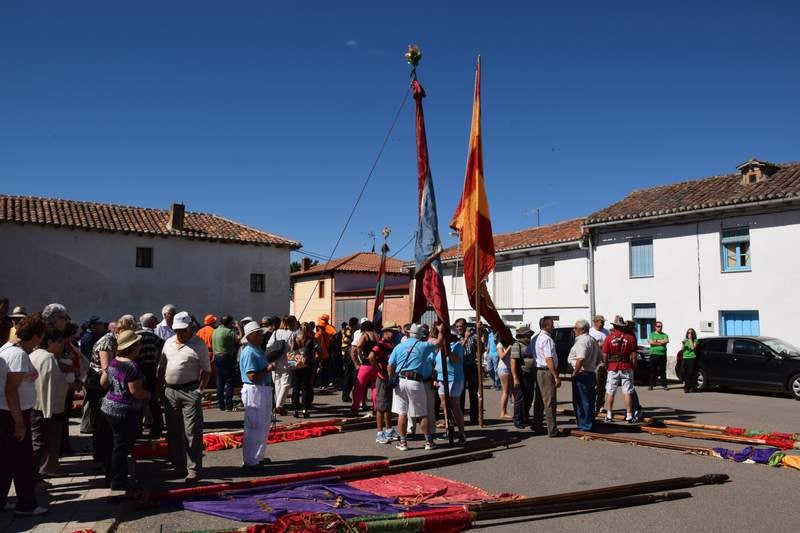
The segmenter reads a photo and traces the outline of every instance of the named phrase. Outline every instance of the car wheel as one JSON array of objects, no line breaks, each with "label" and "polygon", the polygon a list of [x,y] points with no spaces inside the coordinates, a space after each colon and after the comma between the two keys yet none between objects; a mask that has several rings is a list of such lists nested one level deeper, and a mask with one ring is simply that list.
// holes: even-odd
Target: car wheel
[{"label": "car wheel", "polygon": [[788,386],[789,391],[794,399],[800,401],[800,374],[796,374],[790,378]]},{"label": "car wheel", "polygon": [[708,390],[709,386],[708,376],[706,371],[702,369],[698,369],[697,373],[696,384],[696,391],[704,391]]}]

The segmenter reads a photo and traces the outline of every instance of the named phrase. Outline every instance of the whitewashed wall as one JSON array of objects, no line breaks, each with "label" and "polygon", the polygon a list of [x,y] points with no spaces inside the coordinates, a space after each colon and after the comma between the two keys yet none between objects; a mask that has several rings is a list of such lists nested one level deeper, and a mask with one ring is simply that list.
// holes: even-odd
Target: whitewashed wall
[{"label": "whitewashed wall", "polygon": [[[511,322],[531,324],[538,331],[538,321],[543,316],[560,316],[558,325],[565,326],[571,325],[579,318],[589,319],[589,294],[584,288],[588,280],[588,269],[587,250],[578,248],[576,244],[572,249],[557,252],[507,259],[507,254],[497,254],[497,265],[511,264],[511,282],[510,301],[505,305],[495,295],[495,273],[489,274],[488,287],[501,315],[522,315],[522,320]],[[474,317],[474,311],[470,308],[464,287],[463,276],[453,279],[454,263],[450,262],[444,265],[445,278],[444,282],[452,319]],[[542,258],[554,258],[554,288],[539,288],[539,263]]]},{"label": "whitewashed wall", "polygon": [[[67,306],[73,319],[80,321],[95,313],[108,320],[128,312],[137,316],[148,311],[160,315],[160,308],[168,302],[193,313],[200,319],[205,313],[244,315],[281,315],[288,312],[289,288],[289,250],[285,248],[232,244],[175,238],[153,237],[53,228],[30,225],[0,224],[0,244],[4,257],[0,265],[0,293],[9,297],[12,306],[23,305],[30,311],[39,310],[48,303],[58,302]],[[136,247],[153,247],[153,268],[136,268]],[[265,273],[265,293],[250,292],[250,273]]]},{"label": "whitewashed wall", "polygon": [[[596,241],[595,270],[597,312],[609,317],[619,314],[631,317],[633,303],[655,303],[658,318],[673,341],[668,347],[669,355],[674,356],[680,348],[679,341],[689,327],[693,327],[700,337],[720,334],[720,311],[758,310],[761,335],[779,337],[800,346],[800,330],[795,326],[800,298],[800,271],[797,267],[800,256],[797,246],[800,241],[800,210],[777,213],[734,216],[697,223],[678,224],[600,233]],[[749,226],[752,267],[751,272],[722,272],[719,230]],[[629,239],[653,237],[654,277],[633,279],[629,277]],[[700,324],[705,321],[713,322],[713,332],[701,332]]]}]

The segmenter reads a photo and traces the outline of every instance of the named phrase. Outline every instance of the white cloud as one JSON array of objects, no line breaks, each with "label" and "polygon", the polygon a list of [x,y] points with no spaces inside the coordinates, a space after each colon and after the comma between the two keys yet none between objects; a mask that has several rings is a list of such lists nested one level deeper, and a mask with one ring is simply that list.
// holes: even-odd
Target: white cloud
[{"label": "white cloud", "polygon": [[358,45],[358,42],[354,40],[350,39],[352,40],[348,40],[345,44],[345,46],[350,47],[354,47]]}]

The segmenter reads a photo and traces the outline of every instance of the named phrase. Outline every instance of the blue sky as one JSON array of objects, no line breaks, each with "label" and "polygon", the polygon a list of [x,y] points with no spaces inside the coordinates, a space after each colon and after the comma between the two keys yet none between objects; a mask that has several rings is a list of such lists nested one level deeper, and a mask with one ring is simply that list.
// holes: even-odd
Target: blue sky
[{"label": "blue sky", "polygon": [[[482,54],[485,170],[495,232],[506,232],[537,224],[531,210],[542,205],[542,224],[585,215],[621,198],[632,189],[731,171],[751,155],[776,162],[800,160],[800,7],[794,2],[560,2],[392,2],[21,2],[0,2],[0,192],[167,208],[172,201],[184,201],[189,210],[211,212],[301,241],[311,253],[329,254],[407,87],[409,70],[402,56],[408,43],[418,43],[425,54],[418,74],[429,96],[425,102],[431,160],[444,244],[454,243],[446,228],[459,197],[465,169],[475,58]],[[413,101],[409,99],[336,256],[369,247],[368,233],[389,225],[395,251],[412,236],[416,225]],[[408,246],[399,256],[409,258],[414,247]]]}]

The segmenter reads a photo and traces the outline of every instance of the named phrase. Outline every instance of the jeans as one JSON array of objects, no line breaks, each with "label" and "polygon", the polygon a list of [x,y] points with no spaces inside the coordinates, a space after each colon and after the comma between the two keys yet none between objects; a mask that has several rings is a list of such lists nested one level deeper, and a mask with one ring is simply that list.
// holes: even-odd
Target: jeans
[{"label": "jeans", "polygon": [[524,372],[520,370],[519,373],[520,385],[513,388],[513,402],[514,406],[513,415],[514,426],[523,427],[530,424],[530,411],[533,400],[535,389],[535,374],[531,372]]},{"label": "jeans", "polygon": [[487,372],[492,381],[493,385],[495,389],[500,389],[500,379],[497,370],[498,365],[499,361],[499,355],[490,355],[487,359]]},{"label": "jeans", "polygon": [[470,425],[478,424],[478,391],[477,364],[468,364],[464,366],[465,385],[465,389],[461,396],[460,405],[463,413],[465,410],[466,397],[469,396],[470,405],[469,416]]},{"label": "jeans", "polygon": [[233,356],[221,354],[214,355],[214,364],[216,368],[216,381],[217,401],[220,410],[232,409],[233,405],[233,388],[234,382],[235,360]]},{"label": "jeans", "polygon": [[20,511],[29,511],[37,508],[37,503],[34,488],[34,470],[31,434],[31,410],[23,410],[22,415],[26,429],[24,438],[19,442],[14,436],[14,422],[10,411],[0,409],[0,508],[5,507],[12,481],[14,482],[17,498],[16,509]]},{"label": "jeans", "polygon": [[591,372],[581,372],[572,378],[573,407],[575,414],[578,428],[585,431],[591,431],[594,423],[595,415],[596,375]]},{"label": "jeans", "polygon": [[128,458],[133,446],[141,431],[142,412],[138,410],[132,410],[124,416],[119,417],[101,413],[111,428],[113,439],[112,449],[103,460],[111,490],[127,490],[130,486],[128,480]]},{"label": "jeans", "polygon": [[666,356],[651,356],[650,361],[650,366],[649,385],[651,388],[655,386],[657,376],[661,380],[662,387],[667,388],[666,369]]},{"label": "jeans", "polygon": [[596,370],[596,377],[597,381],[596,390],[596,407],[595,412],[599,412],[604,407],[605,401],[606,385],[608,373],[607,368],[603,365],[599,365]]}]

